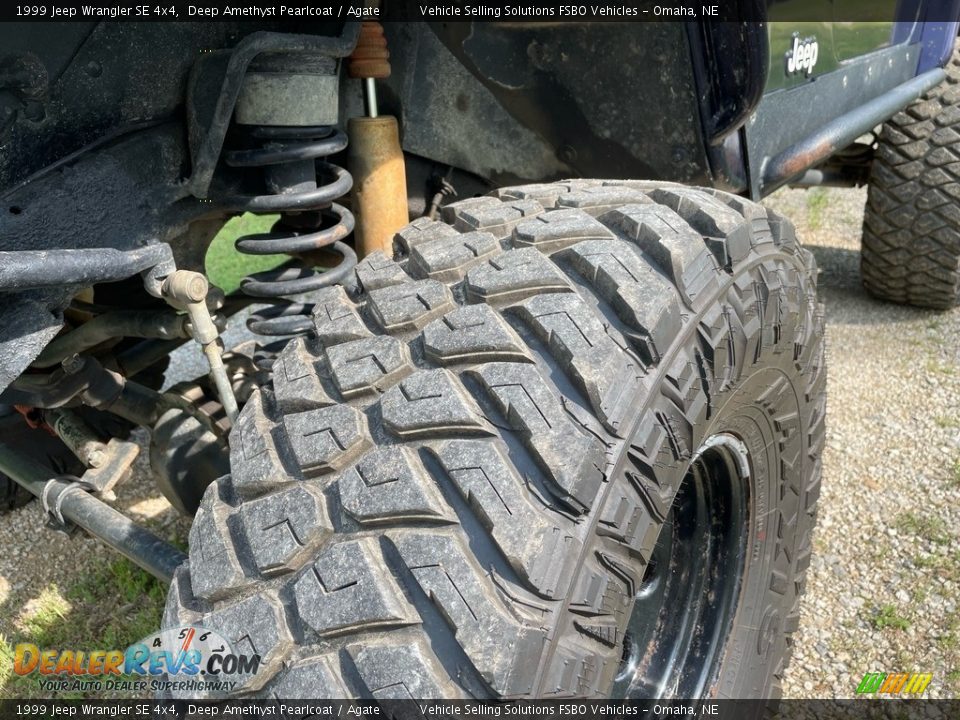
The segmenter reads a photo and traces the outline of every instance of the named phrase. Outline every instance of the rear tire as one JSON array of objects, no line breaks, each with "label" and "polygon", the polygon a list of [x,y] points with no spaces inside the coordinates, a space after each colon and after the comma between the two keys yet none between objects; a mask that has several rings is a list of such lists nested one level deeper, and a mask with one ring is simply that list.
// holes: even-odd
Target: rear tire
[{"label": "rear tire", "polygon": [[945,81],[884,124],[871,170],[862,239],[861,272],[865,288],[876,297],[893,302],[937,309],[949,309],[960,303],[960,213],[957,208],[960,199],[960,50],[959,45],[946,68],[947,76]]},{"label": "rear tire", "polygon": [[[291,341],[275,362],[273,382],[249,399],[231,435],[232,475],[209,486],[190,534],[190,559],[177,572],[168,599],[164,625],[200,624],[261,655],[260,672],[240,678],[239,692],[278,697],[597,697],[630,692],[775,697],[798,618],[819,486],[825,400],[821,311],[815,299],[813,258],[797,244],[790,223],[758,205],[724,193],[659,183],[572,181],[507,189],[447,206],[441,222],[419,219],[397,234],[400,263],[375,253],[356,268],[361,291],[353,298],[338,286],[316,294],[315,334]],[[683,597],[698,626],[672,629],[674,612],[630,612],[658,581],[650,568],[655,554],[662,574],[687,578]],[[674,630],[691,664],[641,673],[637,637],[668,638]],[[667,518],[706,518],[704,544],[694,555],[676,531],[657,541]],[[712,581],[728,601],[722,618],[711,615]],[[709,521],[740,503],[744,512],[724,528]],[[710,666],[697,667],[696,651],[712,637]],[[725,448],[739,448],[746,465],[724,460]],[[674,569],[664,557],[687,557],[689,565]],[[729,573],[695,557],[728,562]]]}]

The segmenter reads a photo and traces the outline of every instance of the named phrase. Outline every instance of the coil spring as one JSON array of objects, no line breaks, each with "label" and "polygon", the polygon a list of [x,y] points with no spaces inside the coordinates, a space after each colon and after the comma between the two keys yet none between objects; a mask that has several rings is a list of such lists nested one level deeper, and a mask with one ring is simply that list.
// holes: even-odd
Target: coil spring
[{"label": "coil spring", "polygon": [[[281,299],[336,284],[344,279],[357,264],[356,253],[343,241],[355,228],[352,212],[333,201],[348,194],[352,186],[352,177],[345,169],[320,159],[346,149],[348,137],[340,130],[327,126],[301,127],[263,127],[251,129],[250,137],[256,144],[254,148],[230,150],[225,156],[226,163],[234,168],[263,167],[270,195],[236,195],[222,200],[231,209],[259,214],[280,213],[281,217],[267,233],[248,234],[237,239],[235,245],[238,252],[255,255],[288,254],[294,259],[276,269],[252,274],[241,280],[241,290],[247,295],[271,300],[273,305],[250,316],[247,325],[252,332],[268,336],[288,336],[309,331],[312,306]],[[331,251],[342,258],[335,267],[318,273],[304,256],[322,249]]]}]

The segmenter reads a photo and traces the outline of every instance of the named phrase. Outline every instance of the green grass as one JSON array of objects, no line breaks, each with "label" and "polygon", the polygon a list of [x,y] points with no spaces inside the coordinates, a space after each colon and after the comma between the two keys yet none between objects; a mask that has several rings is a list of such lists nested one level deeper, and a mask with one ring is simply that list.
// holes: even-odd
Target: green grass
[{"label": "green grass", "polygon": [[960,669],[954,670],[948,672],[945,677],[946,682],[952,685],[960,685]]},{"label": "green grass", "polygon": [[273,255],[255,256],[241,253],[235,249],[234,243],[237,238],[243,235],[268,232],[278,216],[261,216],[245,214],[227,222],[211,243],[206,256],[206,270],[211,283],[222,289],[228,294],[239,287],[241,279],[248,274],[270,269],[289,259],[287,255]]},{"label": "green grass", "polygon": [[807,191],[806,196],[806,203],[808,214],[808,223],[811,229],[816,230],[822,226],[824,211],[828,205],[829,201],[829,197],[826,190],[821,187],[816,187]]},{"label": "green grass", "polygon": [[870,620],[871,625],[877,630],[882,630],[891,628],[903,631],[909,630],[910,622],[905,616],[899,614],[895,606],[891,604],[886,604],[877,608]]},{"label": "green grass", "polygon": [[23,624],[28,635],[38,635],[42,634],[65,617],[71,607],[67,599],[63,597],[55,586],[49,584],[41,593],[34,603],[30,613],[24,620]]},{"label": "green grass", "polygon": [[912,558],[912,565],[921,570],[930,570],[935,576],[955,582],[960,581],[960,550],[954,550],[951,554],[945,550],[944,546],[939,546],[939,551],[929,555],[917,555]]},{"label": "green grass", "polygon": [[918,515],[911,512],[905,512],[898,516],[896,523],[897,529],[915,535],[937,545],[944,545],[950,543],[950,534],[943,520],[933,515]]},{"label": "green grass", "polygon": [[953,463],[951,470],[951,475],[949,483],[952,487],[960,487],[960,457]]},{"label": "green grass", "polygon": [[925,368],[928,373],[932,374],[949,376],[955,374],[955,368],[952,364],[946,363],[942,363],[936,359],[928,359],[925,365]]},{"label": "green grass", "polygon": [[942,557],[937,555],[923,556],[914,556],[912,561],[914,566],[923,569],[933,569],[941,567]]},{"label": "green grass", "polygon": [[943,650],[950,651],[956,649],[960,644],[960,621],[954,620],[948,627],[946,632],[938,639],[938,644]]},{"label": "green grass", "polygon": [[[123,558],[103,562],[90,574],[64,593],[53,586],[47,587],[34,602],[30,613],[21,620],[22,631],[15,637],[0,637],[0,698],[51,698],[51,692],[40,688],[41,676],[37,673],[21,676],[13,672],[14,647],[19,643],[32,643],[42,649],[104,650],[123,649],[160,629],[166,590],[164,585]],[[90,693],[54,692],[55,697],[88,697]]]}]

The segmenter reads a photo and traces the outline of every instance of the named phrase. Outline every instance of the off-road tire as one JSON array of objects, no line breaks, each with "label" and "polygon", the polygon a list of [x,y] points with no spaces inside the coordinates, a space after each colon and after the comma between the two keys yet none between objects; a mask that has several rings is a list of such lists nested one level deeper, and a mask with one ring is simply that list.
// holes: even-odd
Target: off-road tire
[{"label": "off-road tire", "polygon": [[883,125],[871,171],[862,237],[861,272],[865,287],[873,296],[893,302],[937,309],[950,309],[960,302],[960,114],[960,49],[959,45],[946,68],[947,79]]},{"label": "off-road tire", "polygon": [[241,677],[240,692],[279,697],[421,698],[605,696],[612,686],[636,589],[692,455],[712,432],[738,433],[750,449],[753,472],[747,568],[716,691],[722,696],[776,696],[798,616],[819,486],[825,400],[821,310],[816,302],[813,257],[797,245],[791,223],[759,205],[716,191],[645,182],[574,181],[512,188],[446,206],[440,222],[418,219],[397,234],[397,261],[378,253],[359,263],[356,295],[334,287],[315,296],[315,334],[289,342],[273,365],[273,381],[246,404],[231,435],[232,475],[209,486],[191,531],[189,561],[176,572],[165,612],[165,627],[194,623],[223,633],[239,652],[260,654],[260,672]]}]

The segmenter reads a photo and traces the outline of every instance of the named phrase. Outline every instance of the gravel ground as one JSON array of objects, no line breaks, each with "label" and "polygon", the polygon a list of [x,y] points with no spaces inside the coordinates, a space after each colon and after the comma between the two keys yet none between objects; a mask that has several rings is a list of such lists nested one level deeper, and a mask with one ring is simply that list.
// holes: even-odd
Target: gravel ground
[{"label": "gravel ground", "polygon": [[812,562],[793,660],[787,672],[785,695],[796,698],[850,696],[866,672],[932,672],[928,697],[960,697],[960,483],[960,311],[936,312],[881,303],[866,296],[859,282],[859,235],[866,192],[859,190],[787,190],[773,195],[767,203],[795,221],[800,238],[814,253],[821,270],[819,288],[827,319],[828,405],[823,487]]},{"label": "gravel ground", "polygon": [[[859,190],[783,191],[771,196],[769,204],[796,221],[801,240],[815,253],[821,271],[820,292],[827,311],[829,411],[823,487],[814,555],[793,658],[785,683],[786,697],[850,697],[866,671],[930,671],[934,676],[927,693],[931,697],[960,697],[960,397],[960,311],[939,313],[879,303],[864,295],[858,277],[858,244],[865,192]],[[86,634],[70,635],[70,627],[103,628],[142,608],[108,599],[71,600],[71,589],[86,585],[114,556],[96,542],[79,535],[67,539],[44,530],[36,503],[0,519],[0,646],[37,636],[37,621],[67,623],[64,637],[88,643]],[[122,487],[117,506],[169,538],[184,542],[189,528],[154,490],[143,454],[132,479]],[[195,349],[189,346],[175,354],[172,380],[188,379],[204,371]],[[240,322],[233,323],[232,340],[241,337]],[[0,656],[0,684],[6,681]]]}]

